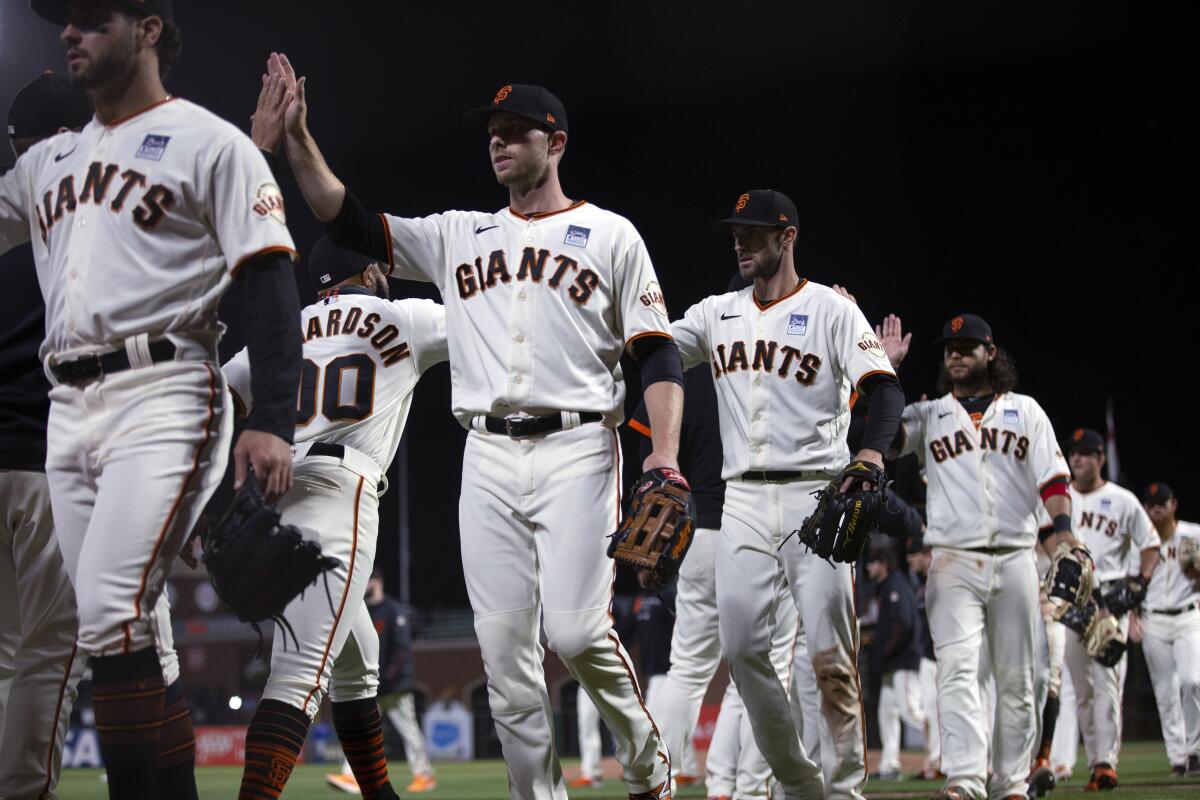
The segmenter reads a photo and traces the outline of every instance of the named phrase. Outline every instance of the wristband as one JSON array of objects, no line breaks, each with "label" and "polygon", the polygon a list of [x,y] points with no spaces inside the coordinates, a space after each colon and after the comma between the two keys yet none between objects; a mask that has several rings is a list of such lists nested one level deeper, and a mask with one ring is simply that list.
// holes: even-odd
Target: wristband
[{"label": "wristband", "polygon": [[1066,533],[1070,533],[1072,529],[1071,515],[1065,513],[1061,513],[1054,516],[1052,521],[1053,529],[1056,534]]}]

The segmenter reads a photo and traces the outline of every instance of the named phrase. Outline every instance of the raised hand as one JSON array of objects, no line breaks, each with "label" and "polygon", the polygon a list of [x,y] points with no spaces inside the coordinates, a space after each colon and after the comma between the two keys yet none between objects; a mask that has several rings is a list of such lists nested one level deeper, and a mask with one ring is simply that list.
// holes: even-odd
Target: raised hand
[{"label": "raised hand", "polygon": [[263,74],[262,84],[255,112],[251,117],[251,139],[259,149],[277,154],[284,138],[284,121],[285,113],[293,97],[281,75]]},{"label": "raised hand", "polygon": [[912,333],[903,334],[901,318],[894,314],[889,314],[880,325],[875,325],[875,332],[883,347],[893,368],[898,368],[906,356],[911,342]]},{"label": "raised hand", "polygon": [[306,79],[303,77],[297,78],[294,68],[285,54],[272,52],[267,61],[268,75],[280,79],[290,99],[285,112],[284,123],[287,134],[292,137],[300,137],[307,131],[306,124],[307,108],[305,90]]}]

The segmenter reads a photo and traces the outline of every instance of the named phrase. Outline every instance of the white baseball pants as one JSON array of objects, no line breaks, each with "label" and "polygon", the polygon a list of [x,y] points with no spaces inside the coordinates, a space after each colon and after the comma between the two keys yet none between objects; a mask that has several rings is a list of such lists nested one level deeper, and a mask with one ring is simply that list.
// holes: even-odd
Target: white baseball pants
[{"label": "white baseball pants", "polygon": [[931,773],[941,769],[941,751],[939,727],[937,686],[936,684],[937,662],[929,658],[922,658],[919,670],[923,710],[926,722],[924,727],[926,744],[926,756],[923,767],[925,772]]},{"label": "white baseball pants", "polygon": [[882,774],[901,770],[900,755],[903,722],[923,730],[925,723],[919,674],[918,670],[897,670],[883,674],[878,710],[878,720],[882,745],[882,753],[879,770]]},{"label": "white baseball pants", "polygon": [[[860,691],[856,664],[858,632],[854,610],[851,571],[848,565],[833,566],[807,552],[796,541],[783,542],[815,508],[813,494],[825,481],[796,481],[774,485],[734,480],[727,482],[722,534],[718,541],[716,571],[721,643],[755,732],[756,741],[788,797],[860,797],[865,774]],[[787,581],[803,622],[812,668],[816,675],[824,718],[838,758],[819,766],[805,750],[788,703],[788,693],[769,659],[777,593],[782,581]]]},{"label": "white baseball pants", "polygon": [[629,658],[613,628],[610,610],[614,565],[606,555],[608,536],[618,527],[620,511],[620,452],[616,432],[591,422],[571,429],[520,439],[472,430],[467,437],[460,502],[460,541],[466,584],[475,615],[475,626],[487,674],[491,709],[508,767],[510,797],[514,800],[561,800],[567,796],[553,739],[552,711],[543,673],[539,626],[544,627],[547,640],[572,675],[587,691],[616,742],[616,755],[630,793],[645,792],[669,779],[669,754],[646,708]]},{"label": "white baseball pants", "polygon": [[1185,764],[1188,756],[1200,754],[1200,610],[1190,610],[1174,616],[1146,612],[1142,617],[1143,639],[1142,644],[1153,684],[1168,757],[1172,765]]},{"label": "white baseball pants", "polygon": [[[1071,675],[1077,703],[1079,728],[1082,735],[1089,769],[1102,763],[1117,768],[1121,741],[1122,713],[1122,700],[1127,659],[1123,658],[1114,667],[1105,667],[1087,654],[1085,645],[1078,633],[1066,631],[1064,662]],[[1128,631],[1128,614],[1117,621],[1123,633]]]},{"label": "white baseball pants", "polygon": [[581,776],[594,780],[600,780],[603,776],[601,761],[602,757],[602,743],[600,729],[600,715],[583,686],[579,685],[577,689],[576,706],[577,723],[580,757]]},{"label": "white baseball pants", "polygon": [[[947,785],[960,785],[974,798],[1003,798],[1013,794],[1024,795],[1040,710],[1035,710],[1034,687],[1036,616],[1040,614],[1037,577],[1032,550],[1024,549],[1001,555],[939,547],[934,549],[926,590],[928,618],[936,652],[943,771],[947,776]],[[988,664],[998,690],[992,761],[993,778],[988,786],[988,731],[992,725],[983,708],[979,678],[981,651],[986,643]]]}]

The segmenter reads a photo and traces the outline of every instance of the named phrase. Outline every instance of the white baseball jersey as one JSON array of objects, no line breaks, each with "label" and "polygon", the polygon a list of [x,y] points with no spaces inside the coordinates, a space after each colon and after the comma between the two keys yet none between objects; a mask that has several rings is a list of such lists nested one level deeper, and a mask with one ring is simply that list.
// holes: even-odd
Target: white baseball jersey
[{"label": "white baseball jersey", "polygon": [[1185,538],[1200,539],[1200,524],[1179,521],[1173,535],[1159,546],[1161,561],[1153,573],[1148,587],[1146,600],[1144,604],[1147,609],[1179,609],[1200,601],[1200,592],[1197,588],[1197,583],[1183,574],[1178,561],[1178,546],[1181,539]]},{"label": "white baseball jersey", "polygon": [[581,200],[562,211],[527,216],[506,208],[495,213],[448,211],[419,219],[381,215],[391,243],[389,275],[433,282],[440,289],[445,306],[450,343],[453,413],[466,426],[475,415],[507,416],[518,412],[585,411],[604,413],[611,427],[623,420],[624,384],[618,361],[627,344],[641,335],[669,333],[666,308],[645,244],[629,220]]},{"label": "white baseball jersey", "polygon": [[822,284],[804,280],[792,293],[764,305],[755,297],[753,287],[707,298],[692,307],[671,328],[687,367],[711,361],[719,403],[723,460],[722,478],[729,480],[749,471],[839,471],[850,461],[846,439],[850,418],[849,395],[863,379],[875,374],[895,374],[885,352],[858,306]]},{"label": "white baseball jersey", "polygon": [[998,395],[977,423],[950,392],[941,398],[910,404],[901,416],[906,435],[903,453],[916,452],[924,464],[928,481],[926,545],[962,548],[1005,547],[1032,547],[1037,539],[1042,489],[1054,480],[1069,478],[1069,469],[1057,442],[1051,423],[1042,408],[1031,397],[1016,393]]},{"label": "white baseball jersey", "polygon": [[232,125],[184,99],[170,99],[106,126],[94,118],[80,133],[67,132],[41,142],[25,153],[0,181],[0,252],[31,239],[46,305],[46,335],[41,356],[83,348],[120,344],[124,338],[147,332],[152,339],[172,332],[197,339],[214,351],[221,329],[217,317],[218,301],[239,265],[253,256],[276,250],[296,255],[285,221],[282,196],[264,159],[248,137]]},{"label": "white baseball jersey", "polygon": [[[444,307],[426,299],[385,300],[366,293],[337,293],[302,310],[300,326],[305,338],[294,442],[322,441],[349,446],[372,458],[381,469],[386,470],[398,447],[410,408],[413,389],[426,369],[448,359]],[[247,350],[243,349],[222,367],[232,392],[248,407],[252,404],[250,364]]]},{"label": "white baseball jersey", "polygon": [[[1157,532],[1139,500],[1129,491],[1107,480],[1101,486],[1090,492],[1081,492],[1072,485],[1070,489],[1074,533],[1083,539],[1094,561],[1096,578],[1102,582],[1126,577],[1131,559],[1136,563],[1142,550],[1160,545]],[[1133,572],[1140,572],[1140,567],[1135,567]]]}]

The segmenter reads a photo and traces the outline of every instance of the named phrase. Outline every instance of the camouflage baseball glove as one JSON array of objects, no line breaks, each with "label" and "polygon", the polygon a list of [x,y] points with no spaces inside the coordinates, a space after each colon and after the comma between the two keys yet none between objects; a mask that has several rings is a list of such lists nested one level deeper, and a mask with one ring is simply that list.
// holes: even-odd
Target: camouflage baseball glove
[{"label": "camouflage baseball glove", "polygon": [[657,468],[644,473],[634,484],[629,512],[611,538],[607,553],[618,562],[639,570],[639,580],[645,588],[658,588],[670,581],[677,573],[692,541],[697,513],[689,485],[680,473],[670,468]]},{"label": "camouflage baseball glove", "polygon": [[1180,568],[1189,577],[1193,577],[1195,573],[1200,567],[1200,540],[1189,536],[1181,536],[1177,546],[1177,557]]},{"label": "camouflage baseball glove", "polygon": [[1062,600],[1082,608],[1090,600],[1094,568],[1090,553],[1084,548],[1064,542],[1059,545],[1052,556],[1052,564],[1044,580],[1044,588],[1049,598]]},{"label": "camouflage baseball glove", "polygon": [[[796,534],[801,544],[825,560],[836,562],[853,563],[861,557],[871,532],[875,528],[885,500],[886,475],[883,468],[869,462],[855,461],[844,470],[841,476],[813,494],[818,498],[817,506],[809,517],[805,519]],[[848,477],[854,481],[845,494],[841,490],[841,486]]]},{"label": "camouflage baseball glove", "polygon": [[304,539],[294,525],[280,525],[280,512],[267,502],[251,470],[222,519],[200,532],[206,566],[212,583],[219,597],[245,622],[257,623],[267,619],[283,620],[283,612],[292,599],[315,582],[320,575],[338,565],[338,560],[322,555],[319,543]]},{"label": "camouflage baseball glove", "polygon": [[1124,655],[1126,648],[1126,638],[1112,615],[1102,615],[1097,604],[1090,600],[1082,607],[1063,602],[1057,604],[1054,616],[1064,625],[1078,634],[1083,642],[1088,655],[1099,663],[1107,667],[1115,666]]},{"label": "camouflage baseball glove", "polygon": [[1146,596],[1148,585],[1147,581],[1140,575],[1133,575],[1119,581],[1102,594],[1104,605],[1113,617],[1119,618],[1130,611],[1140,607]]}]

